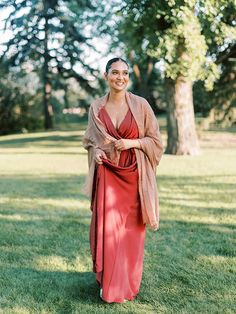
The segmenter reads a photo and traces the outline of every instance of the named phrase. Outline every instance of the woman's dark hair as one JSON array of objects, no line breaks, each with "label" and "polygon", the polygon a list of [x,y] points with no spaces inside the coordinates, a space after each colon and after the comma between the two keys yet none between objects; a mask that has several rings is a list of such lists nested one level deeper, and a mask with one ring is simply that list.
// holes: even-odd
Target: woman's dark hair
[{"label": "woman's dark hair", "polygon": [[129,69],[129,64],[125,60],[121,58],[116,57],[111,59],[107,62],[106,66],[105,70],[106,68],[106,72],[107,74],[111,66],[111,64],[117,62],[117,61],[121,61],[125,63],[128,67]]}]

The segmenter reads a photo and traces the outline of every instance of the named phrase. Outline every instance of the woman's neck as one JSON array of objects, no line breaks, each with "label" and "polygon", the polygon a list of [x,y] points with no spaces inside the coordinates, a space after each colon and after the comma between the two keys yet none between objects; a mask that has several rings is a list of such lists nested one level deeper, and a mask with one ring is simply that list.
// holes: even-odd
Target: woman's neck
[{"label": "woman's neck", "polygon": [[109,101],[114,104],[119,104],[125,101],[125,95],[126,91],[124,90],[117,92],[116,92],[112,90],[110,90],[109,97]]}]

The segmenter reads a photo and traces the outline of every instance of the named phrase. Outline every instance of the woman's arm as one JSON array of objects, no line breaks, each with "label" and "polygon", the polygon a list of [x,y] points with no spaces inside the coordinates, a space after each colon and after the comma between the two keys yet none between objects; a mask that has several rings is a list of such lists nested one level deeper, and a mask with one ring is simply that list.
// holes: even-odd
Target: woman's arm
[{"label": "woman's arm", "polygon": [[116,141],[114,145],[117,150],[126,150],[132,148],[142,149],[141,148],[141,144],[139,140],[137,139],[120,139]]}]

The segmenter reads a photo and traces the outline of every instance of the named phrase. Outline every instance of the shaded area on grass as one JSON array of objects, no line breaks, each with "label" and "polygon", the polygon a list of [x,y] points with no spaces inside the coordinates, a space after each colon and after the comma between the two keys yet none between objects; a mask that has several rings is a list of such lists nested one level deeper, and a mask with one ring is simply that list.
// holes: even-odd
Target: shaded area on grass
[{"label": "shaded area on grass", "polygon": [[[72,313],[74,307],[79,304],[79,309],[83,309],[83,304],[90,304],[97,305],[101,304],[98,293],[98,288],[94,279],[94,275],[90,272],[73,272],[51,271],[43,271],[25,267],[4,267],[3,270],[5,279],[14,277],[14,282],[8,282],[9,285],[5,288],[8,292],[8,298],[14,300],[14,307],[25,305],[24,306],[30,313],[35,312],[52,311],[52,313]],[[9,304],[3,301],[1,304],[1,309],[9,309]],[[37,304],[37,306],[33,306],[29,304]]]},{"label": "shaded area on grass", "polygon": [[80,140],[81,142],[82,136],[80,135],[66,135],[66,131],[64,135],[57,134],[53,135],[46,135],[47,133],[45,135],[41,136],[37,136],[37,135],[28,137],[25,135],[21,138],[16,137],[11,139],[12,138],[8,139],[1,138],[1,147],[27,147],[29,143],[31,146],[37,144],[37,146],[44,147],[58,147],[58,145],[62,145],[64,147],[70,147],[74,142],[77,146]]},{"label": "shaded area on grass", "polygon": [[21,198],[28,197],[35,198],[36,202],[38,198],[48,198],[52,197],[56,199],[65,198],[83,199],[87,199],[85,195],[80,192],[80,191],[85,180],[85,175],[71,175],[73,174],[63,175],[57,174],[56,176],[52,175],[42,175],[38,174],[38,175],[33,174],[31,175],[1,175],[1,179],[0,186],[2,197],[14,198],[21,197]]}]

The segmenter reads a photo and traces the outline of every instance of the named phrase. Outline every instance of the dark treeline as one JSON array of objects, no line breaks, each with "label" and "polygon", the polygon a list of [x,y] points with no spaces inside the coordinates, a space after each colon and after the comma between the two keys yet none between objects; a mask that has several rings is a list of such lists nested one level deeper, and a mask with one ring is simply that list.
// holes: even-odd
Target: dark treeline
[{"label": "dark treeline", "polygon": [[110,53],[126,58],[131,66],[131,90],[147,99],[156,113],[165,112],[167,117],[168,133],[167,153],[176,154],[198,154],[199,148],[194,117],[194,111],[204,117],[209,117],[210,121],[231,125],[235,123],[236,83],[236,31],[235,27],[236,13],[235,0],[215,1],[211,0],[201,1],[156,1],[114,0],[108,3],[104,1],[68,0],[1,0],[0,10],[8,8],[3,27],[12,31],[13,36],[4,44],[4,51],[0,57],[0,135],[25,130],[50,129],[54,127],[55,117],[60,115],[63,108],[80,107],[87,109],[91,100],[105,92],[105,85],[100,75],[99,62],[89,62],[94,56],[99,56],[95,46],[104,38],[111,43],[107,51],[103,51],[103,57]]}]

